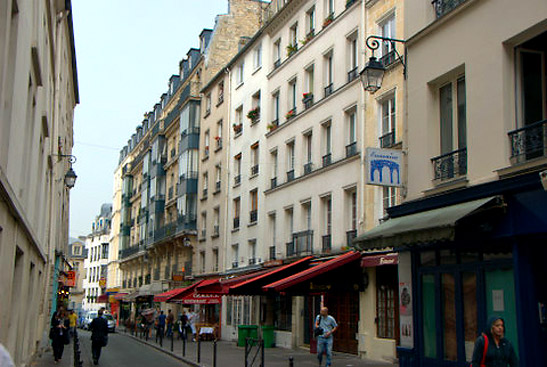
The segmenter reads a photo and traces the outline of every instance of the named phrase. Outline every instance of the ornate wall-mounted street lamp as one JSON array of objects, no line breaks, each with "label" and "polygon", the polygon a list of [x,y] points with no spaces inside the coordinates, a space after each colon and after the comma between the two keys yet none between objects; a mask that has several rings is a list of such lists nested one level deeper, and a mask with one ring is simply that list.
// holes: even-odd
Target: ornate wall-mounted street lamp
[{"label": "ornate wall-mounted street lamp", "polygon": [[69,169],[66,173],[64,179],[65,186],[70,189],[72,189],[75,185],[75,181],[76,183],[77,176],[75,172],[72,167],[72,166],[76,161],[76,157],[73,155],[56,154],[58,155],[55,155],[61,158],[68,158],[68,160],[71,165]]},{"label": "ornate wall-mounted street lamp", "polygon": [[374,55],[374,51],[380,47],[381,42],[386,42],[391,43],[394,52],[403,66],[403,74],[406,79],[406,60],[400,55],[395,46],[396,42],[405,44],[404,40],[390,38],[372,35],[366,38],[366,46],[372,51],[372,55],[364,68],[360,73],[360,79],[364,89],[372,94],[381,88],[382,83],[385,71],[385,65],[380,61],[378,61]]}]

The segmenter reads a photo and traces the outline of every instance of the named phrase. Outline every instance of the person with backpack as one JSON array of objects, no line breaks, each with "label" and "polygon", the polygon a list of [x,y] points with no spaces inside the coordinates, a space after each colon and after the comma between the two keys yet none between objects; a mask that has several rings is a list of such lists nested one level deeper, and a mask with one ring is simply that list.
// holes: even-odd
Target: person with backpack
[{"label": "person with backpack", "polygon": [[472,359],[471,367],[518,367],[518,360],[513,347],[509,340],[505,338],[505,323],[503,318],[494,316],[489,319],[487,323],[484,331],[477,339],[475,343]]},{"label": "person with backpack", "polygon": [[98,316],[90,322],[89,328],[92,333],[91,337],[92,345],[92,355],[94,364],[97,365],[101,354],[101,349],[107,345],[108,339],[108,324],[107,320],[103,317],[104,309],[98,309]]},{"label": "person with backpack", "polygon": [[333,333],[339,328],[335,318],[328,314],[328,307],[322,307],[319,315],[317,315],[315,323],[314,334],[317,339],[317,357],[319,362],[319,366],[321,366],[323,355],[324,353],[326,356],[326,367],[330,367],[331,365],[333,341]]}]

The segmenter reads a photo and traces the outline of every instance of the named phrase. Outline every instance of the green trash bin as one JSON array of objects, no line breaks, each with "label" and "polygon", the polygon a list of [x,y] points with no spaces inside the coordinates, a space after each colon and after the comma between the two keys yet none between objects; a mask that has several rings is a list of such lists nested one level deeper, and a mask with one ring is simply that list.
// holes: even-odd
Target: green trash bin
[{"label": "green trash bin", "polygon": [[240,347],[244,347],[245,345],[246,338],[249,337],[249,330],[248,325],[238,325],[238,344],[236,344]]},{"label": "green trash bin", "polygon": [[274,342],[274,326],[268,325],[262,325],[262,336],[264,343],[264,347],[266,348],[270,348],[274,347],[275,343]]}]

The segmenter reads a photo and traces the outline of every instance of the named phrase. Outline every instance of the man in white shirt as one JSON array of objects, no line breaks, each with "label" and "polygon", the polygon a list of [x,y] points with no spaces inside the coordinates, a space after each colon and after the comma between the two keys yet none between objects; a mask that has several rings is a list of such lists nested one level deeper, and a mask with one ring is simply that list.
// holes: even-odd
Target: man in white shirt
[{"label": "man in white shirt", "polygon": [[326,367],[330,367],[331,365],[332,354],[333,338],[333,333],[337,330],[338,326],[335,319],[332,316],[328,315],[328,308],[322,307],[319,314],[316,318],[315,329],[321,329],[317,339],[317,356],[319,361],[319,365],[321,366],[323,354],[326,354]]}]

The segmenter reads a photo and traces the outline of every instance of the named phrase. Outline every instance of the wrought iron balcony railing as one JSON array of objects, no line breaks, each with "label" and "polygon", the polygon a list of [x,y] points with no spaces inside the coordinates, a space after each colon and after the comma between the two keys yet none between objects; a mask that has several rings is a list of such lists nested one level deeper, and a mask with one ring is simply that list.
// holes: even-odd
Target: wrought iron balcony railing
[{"label": "wrought iron balcony railing", "polygon": [[467,149],[463,148],[431,159],[433,165],[434,175],[434,180],[444,180],[451,179],[457,177],[466,175],[467,171]]},{"label": "wrought iron balcony railing", "polygon": [[238,229],[240,225],[240,217],[238,216],[239,217],[234,217],[233,220],[233,229]]},{"label": "wrought iron balcony railing", "polygon": [[294,180],[295,176],[294,173],[294,169],[293,169],[287,172],[287,182],[289,182],[293,180]]},{"label": "wrought iron balcony railing", "polygon": [[379,138],[381,148],[387,148],[393,146],[395,143],[395,131],[391,131],[383,135]]},{"label": "wrought iron balcony railing", "polygon": [[313,163],[311,162],[309,162],[304,165],[304,174],[308,174],[312,172],[313,168]]},{"label": "wrought iron balcony railing", "polygon": [[512,163],[520,163],[532,159],[540,157],[547,157],[547,120],[543,120],[509,132],[508,135],[510,140],[511,150],[511,159]]},{"label": "wrought iron balcony railing", "polygon": [[322,166],[324,167],[330,165],[332,162],[332,155],[330,152],[322,157]]},{"label": "wrought iron balcony railing", "polygon": [[333,83],[331,83],[325,87],[324,90],[324,96],[325,98],[329,96],[333,93]]},{"label": "wrought iron balcony railing", "polygon": [[250,212],[250,221],[251,223],[255,223],[257,221],[258,215],[258,214],[257,210],[253,210],[251,211]]},{"label": "wrought iron balcony railing", "polygon": [[358,78],[359,76],[358,67],[356,67],[352,69],[348,72],[348,83]]},{"label": "wrought iron balcony railing", "polygon": [[259,166],[258,164],[251,166],[251,175],[253,175],[253,176],[258,174],[259,170]]},{"label": "wrought iron balcony railing", "polygon": [[436,17],[439,18],[443,16],[451,11],[461,4],[467,0],[433,0],[432,3],[433,6],[436,14]]},{"label": "wrought iron balcony railing", "polygon": [[234,185],[236,185],[236,186],[240,184],[241,182],[241,175],[239,174],[235,176],[234,179]]},{"label": "wrought iron balcony railing", "polygon": [[381,57],[379,61],[384,67],[387,67],[393,64],[397,60],[397,56],[395,52],[395,50],[391,50],[387,52],[382,56]]},{"label": "wrought iron balcony railing", "polygon": [[352,246],[352,242],[353,240],[357,235],[357,230],[350,230],[346,232],[346,244],[348,247]]},{"label": "wrought iron balcony railing", "polygon": [[277,187],[277,177],[275,177],[271,179],[271,187],[269,188],[273,189]]},{"label": "wrought iron balcony railing", "polygon": [[330,253],[332,249],[332,238],[330,234],[328,234],[322,236],[322,253]]},{"label": "wrought iron balcony railing", "polygon": [[357,146],[356,142],[349,143],[351,144],[346,145],[346,157],[350,157],[356,155],[357,153]]}]

